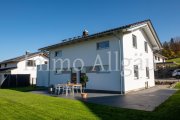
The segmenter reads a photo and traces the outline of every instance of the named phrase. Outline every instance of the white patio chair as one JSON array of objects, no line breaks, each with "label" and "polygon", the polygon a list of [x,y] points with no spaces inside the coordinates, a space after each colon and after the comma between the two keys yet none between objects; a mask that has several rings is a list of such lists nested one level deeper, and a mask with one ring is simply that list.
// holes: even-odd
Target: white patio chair
[{"label": "white patio chair", "polygon": [[59,95],[61,93],[61,89],[63,93],[63,89],[64,89],[62,85],[60,84],[56,84],[55,87],[55,94]]},{"label": "white patio chair", "polygon": [[71,94],[72,90],[72,87],[71,87],[67,85],[63,86],[63,93],[66,94],[66,97],[70,91]]},{"label": "white patio chair", "polygon": [[74,86],[74,89],[76,93],[80,93],[77,91],[81,89],[80,88],[79,86]]}]

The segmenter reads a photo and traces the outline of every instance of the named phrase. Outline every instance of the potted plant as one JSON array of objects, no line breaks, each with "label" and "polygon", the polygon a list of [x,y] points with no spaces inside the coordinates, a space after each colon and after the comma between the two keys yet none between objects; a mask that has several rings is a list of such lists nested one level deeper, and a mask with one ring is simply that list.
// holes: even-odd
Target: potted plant
[{"label": "potted plant", "polygon": [[83,99],[87,98],[87,93],[84,92],[86,87],[86,83],[90,80],[89,79],[87,75],[82,75],[84,76],[81,76],[80,82],[82,85],[83,89],[83,93],[81,95]]}]

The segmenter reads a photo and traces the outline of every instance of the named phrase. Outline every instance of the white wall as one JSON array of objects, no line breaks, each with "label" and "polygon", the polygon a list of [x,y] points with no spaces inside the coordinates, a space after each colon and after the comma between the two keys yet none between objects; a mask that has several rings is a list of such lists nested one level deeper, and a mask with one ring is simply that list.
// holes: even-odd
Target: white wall
[{"label": "white wall", "polygon": [[[159,63],[166,62],[165,58],[162,57],[157,55],[154,55],[154,63]],[[155,58],[155,56],[156,56],[156,57]],[[159,58],[159,59],[158,60],[158,58]]]},{"label": "white wall", "polygon": [[[37,72],[37,66],[33,67],[27,67],[26,64],[26,60],[23,61],[20,61],[17,65],[17,69],[12,70],[11,73],[12,74],[30,74],[30,83],[32,84],[36,84]],[[28,59],[27,60],[35,60],[36,61],[36,65],[44,64],[45,61],[49,61],[48,60],[46,57],[40,56],[36,56]]]},{"label": "white wall", "polygon": [[[66,46],[62,47],[58,49],[54,49],[50,51],[51,65],[51,69],[53,69],[52,65],[53,65],[52,59],[56,59],[57,60],[59,58],[55,58],[54,55],[55,51],[60,50],[62,50],[62,57],[63,59],[67,58],[71,60],[71,67],[73,67],[73,62],[76,58],[80,58],[83,59],[85,66],[93,66],[97,55],[100,55],[101,59],[102,59],[103,65],[109,65],[108,59],[108,55],[107,53],[108,51],[112,52],[112,68],[115,69],[115,56],[114,52],[116,51],[119,52],[119,46],[118,39],[113,36],[109,37],[104,37],[97,39],[92,39],[91,41],[87,41]],[[87,73],[88,78],[89,76],[89,81],[87,84],[87,89],[104,90],[116,91],[120,91],[120,74],[119,72],[111,71],[113,72],[105,73]],[[71,79],[71,75],[69,74],[64,74],[56,75],[54,71],[51,71],[50,76],[50,84],[64,83],[68,83],[66,82]],[[109,41],[110,43],[110,47],[109,49],[97,50],[96,47],[96,43],[101,41]],[[78,68],[80,65],[77,64]],[[65,65],[65,69],[67,66],[68,65]]]},{"label": "white wall", "polygon": [[[149,43],[148,38],[143,33],[141,30],[137,30],[123,36],[123,50],[125,65],[126,65],[124,69],[125,78],[124,76],[125,92],[138,89],[145,88],[145,82],[148,81],[149,85],[149,87],[151,87],[155,85],[154,80],[154,70],[153,57],[153,53]],[[139,69],[139,79],[135,79],[134,76],[134,65],[138,65]],[[132,42],[132,34],[136,35],[137,39],[137,49],[134,48]],[[146,66],[149,67],[150,71],[150,79],[146,78]],[[148,43],[148,53],[146,52],[145,51],[144,45],[144,41],[147,41]],[[139,64],[139,60],[143,60],[142,61],[143,64]],[[128,62],[126,61],[130,60],[130,62],[129,66],[127,66]]]},{"label": "white wall", "polygon": [[[124,78],[124,86],[125,92],[127,92],[133,90],[145,88],[145,82],[148,82],[149,87],[151,87],[155,85],[154,78],[154,69],[153,54],[152,49],[149,43],[148,37],[140,30],[136,30],[131,33],[125,34],[124,34],[122,38],[123,40],[123,52],[122,50],[124,56],[123,60],[126,62],[129,58],[131,62],[129,66],[124,66],[125,71],[124,72],[126,76]],[[95,39],[92,40],[79,43],[73,44],[56,49],[50,50],[50,62],[51,70],[53,69],[53,59],[59,59],[53,56],[55,56],[55,51],[60,50],[62,50],[62,57],[60,58],[64,59],[67,58],[71,60],[71,68],[72,66],[72,61],[76,59],[76,58],[80,58],[84,60],[85,64],[85,66],[93,66],[95,60],[98,53],[101,57],[104,65],[109,65],[107,52],[111,50],[112,56],[112,69],[116,68],[115,67],[115,55],[112,53],[115,52],[115,51],[119,53],[119,42],[117,38],[112,35],[112,36]],[[114,71],[112,71],[108,73],[87,73],[88,78],[89,76],[89,81],[87,84],[87,89],[103,90],[116,91],[120,91],[120,83],[121,79],[120,72]],[[70,74],[61,74],[59,75],[55,74],[55,70],[50,72],[50,84],[67,83],[68,80],[70,80]],[[96,43],[102,41],[106,41],[109,40],[110,42],[110,47],[109,49],[97,50],[96,47]],[[135,65],[138,64],[139,68],[139,79],[134,79],[134,65]],[[137,44],[138,48],[137,49],[133,48],[132,41],[132,34],[136,35],[137,37]],[[148,52],[149,53],[145,52],[144,45],[144,41],[148,41]],[[146,67],[149,67],[150,71],[150,78],[146,78]],[[139,65],[138,59],[139,57],[142,61],[142,65]],[[118,58],[118,62],[120,65],[120,61]],[[63,67],[65,68],[68,66],[66,65]],[[129,76],[129,71],[131,71],[131,73]],[[119,34],[119,38],[121,38],[120,36]]]}]

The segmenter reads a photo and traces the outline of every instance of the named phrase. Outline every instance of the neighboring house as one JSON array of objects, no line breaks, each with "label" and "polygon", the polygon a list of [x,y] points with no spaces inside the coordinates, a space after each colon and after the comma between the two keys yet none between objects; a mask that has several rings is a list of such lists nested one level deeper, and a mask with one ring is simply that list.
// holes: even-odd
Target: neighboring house
[{"label": "neighboring house", "polygon": [[[113,29],[90,35],[89,36],[87,31],[83,31],[83,36],[71,38],[67,40],[64,40],[60,43],[42,48],[40,50],[49,52],[50,60],[49,68],[50,68],[48,80],[48,85],[51,85],[61,83],[67,83],[68,80],[79,83],[81,75],[85,74],[89,77],[89,81],[87,84],[87,89],[93,90],[106,91],[111,91],[125,93],[136,90],[152,87],[155,85],[154,76],[154,72],[153,51],[160,50],[162,46],[153,26],[150,20],[146,20],[132,24],[131,24]],[[99,65],[93,69],[94,64],[96,60],[100,60],[99,57],[101,58],[103,66]],[[76,70],[76,68],[81,68],[82,66],[81,58],[84,62],[84,67],[79,71]],[[64,59],[63,70],[61,70],[60,62],[61,64]],[[70,60],[70,65],[68,64]],[[104,67],[104,70],[101,68]],[[67,68],[70,67],[70,69]]]},{"label": "neighboring house", "polygon": [[29,77],[30,84],[36,84],[37,69],[37,65],[46,64],[47,64],[48,60],[47,55],[43,54],[45,53],[40,52],[34,53],[29,53],[27,51],[25,55],[14,58],[0,62],[0,86],[2,85],[5,80],[7,75],[29,75],[30,79]]},{"label": "neighboring house", "polygon": [[166,67],[175,65],[175,63],[171,62],[166,62],[167,59],[168,58],[158,53],[154,53],[154,64],[155,68],[154,66],[155,71],[159,70],[160,69],[165,69]]},{"label": "neighboring house", "polygon": [[162,63],[166,62],[167,57],[164,56],[158,53],[155,53],[154,56],[154,63]]}]

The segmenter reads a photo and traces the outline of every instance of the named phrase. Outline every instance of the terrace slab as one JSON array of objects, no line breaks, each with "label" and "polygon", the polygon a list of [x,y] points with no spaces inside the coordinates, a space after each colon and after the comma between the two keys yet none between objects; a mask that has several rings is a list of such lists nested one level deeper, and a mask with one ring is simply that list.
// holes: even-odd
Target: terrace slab
[{"label": "terrace slab", "polygon": [[[155,86],[155,87],[139,91],[135,92],[132,92],[125,95],[116,94],[108,93],[88,93],[88,98],[86,99],[82,99],[80,93],[75,94],[75,96],[69,95],[67,96],[63,95],[59,95],[56,97],[61,97],[66,99],[70,99],[79,100],[85,102],[93,103],[98,104],[106,105],[116,107],[132,109],[148,111],[152,111],[162,103],[167,100],[170,96],[176,92],[176,90],[174,89],[167,88],[167,86]],[[34,91],[32,93],[43,94],[50,95],[46,92],[48,91]]]}]

